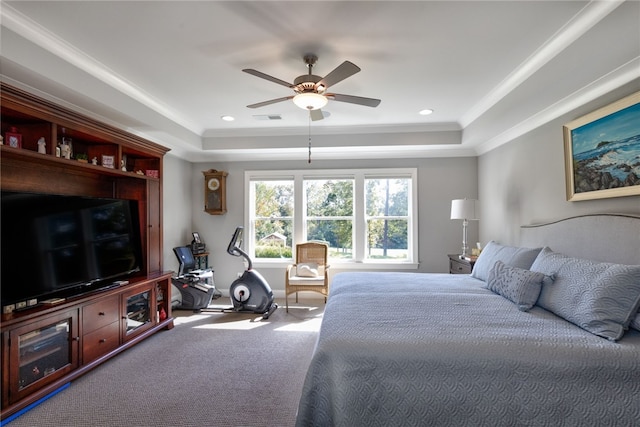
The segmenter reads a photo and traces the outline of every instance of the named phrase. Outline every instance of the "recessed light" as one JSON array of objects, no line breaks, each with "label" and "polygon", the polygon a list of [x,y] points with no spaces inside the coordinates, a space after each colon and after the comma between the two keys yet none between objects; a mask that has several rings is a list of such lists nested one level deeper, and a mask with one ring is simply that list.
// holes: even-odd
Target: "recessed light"
[{"label": "recessed light", "polygon": [[434,111],[431,109],[424,109],[419,112],[420,115],[429,115],[433,113]]},{"label": "recessed light", "polygon": [[225,116],[221,116],[221,119],[228,122],[234,121],[235,119],[234,117],[227,115],[223,115]]}]

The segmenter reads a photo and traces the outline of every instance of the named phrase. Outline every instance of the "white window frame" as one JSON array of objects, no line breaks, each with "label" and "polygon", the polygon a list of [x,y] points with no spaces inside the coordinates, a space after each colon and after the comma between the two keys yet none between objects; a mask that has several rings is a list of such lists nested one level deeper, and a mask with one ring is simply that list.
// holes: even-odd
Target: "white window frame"
[{"label": "white window frame", "polygon": [[[417,168],[384,168],[382,169],[345,169],[266,171],[245,171],[245,217],[244,221],[245,233],[245,250],[254,261],[254,265],[264,268],[274,267],[280,268],[292,262],[292,260],[273,259],[255,259],[254,235],[256,231],[252,229],[251,213],[253,209],[254,199],[251,182],[255,181],[294,180],[294,211],[293,238],[295,251],[295,244],[304,241],[305,227],[304,205],[305,201],[303,183],[305,179],[342,179],[347,178],[354,179],[354,233],[353,244],[354,258],[346,260],[332,259],[331,263],[332,269],[417,269],[419,264],[418,245],[418,201]],[[366,222],[365,189],[364,183],[366,178],[410,178],[408,232],[408,257],[404,260],[371,260],[366,258]]]}]

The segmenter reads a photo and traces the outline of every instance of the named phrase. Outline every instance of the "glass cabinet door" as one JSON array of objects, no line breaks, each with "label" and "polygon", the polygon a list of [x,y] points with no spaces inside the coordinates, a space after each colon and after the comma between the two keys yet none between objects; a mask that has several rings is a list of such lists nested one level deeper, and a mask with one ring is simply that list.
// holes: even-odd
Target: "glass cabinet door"
[{"label": "glass cabinet door", "polygon": [[137,291],[123,296],[124,300],[124,306],[126,310],[125,319],[126,323],[125,330],[125,340],[130,337],[137,334],[137,332],[142,331],[153,325],[154,317],[153,318],[154,309],[152,305],[152,292],[150,288],[143,291]]},{"label": "glass cabinet door", "polygon": [[10,387],[12,391],[12,399],[31,393],[33,388],[38,388],[67,373],[77,366],[77,328],[75,311],[40,321],[11,331],[11,362]]}]

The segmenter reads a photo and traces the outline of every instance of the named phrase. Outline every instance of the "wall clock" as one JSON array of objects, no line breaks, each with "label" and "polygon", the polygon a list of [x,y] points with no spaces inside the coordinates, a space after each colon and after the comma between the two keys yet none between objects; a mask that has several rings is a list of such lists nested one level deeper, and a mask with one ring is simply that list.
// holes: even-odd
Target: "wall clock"
[{"label": "wall clock", "polygon": [[204,179],[204,196],[205,212],[214,215],[220,215],[226,213],[226,178],[229,173],[212,169],[208,171],[203,171]]}]

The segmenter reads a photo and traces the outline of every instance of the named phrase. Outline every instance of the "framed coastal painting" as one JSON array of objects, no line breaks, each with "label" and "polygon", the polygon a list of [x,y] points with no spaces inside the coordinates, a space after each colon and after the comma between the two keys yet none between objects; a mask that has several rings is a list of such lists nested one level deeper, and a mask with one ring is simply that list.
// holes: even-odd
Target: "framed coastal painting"
[{"label": "framed coastal painting", "polygon": [[640,195],[640,91],[616,102],[570,122],[563,126],[565,157],[566,192],[568,201],[574,201],[627,196]]}]

